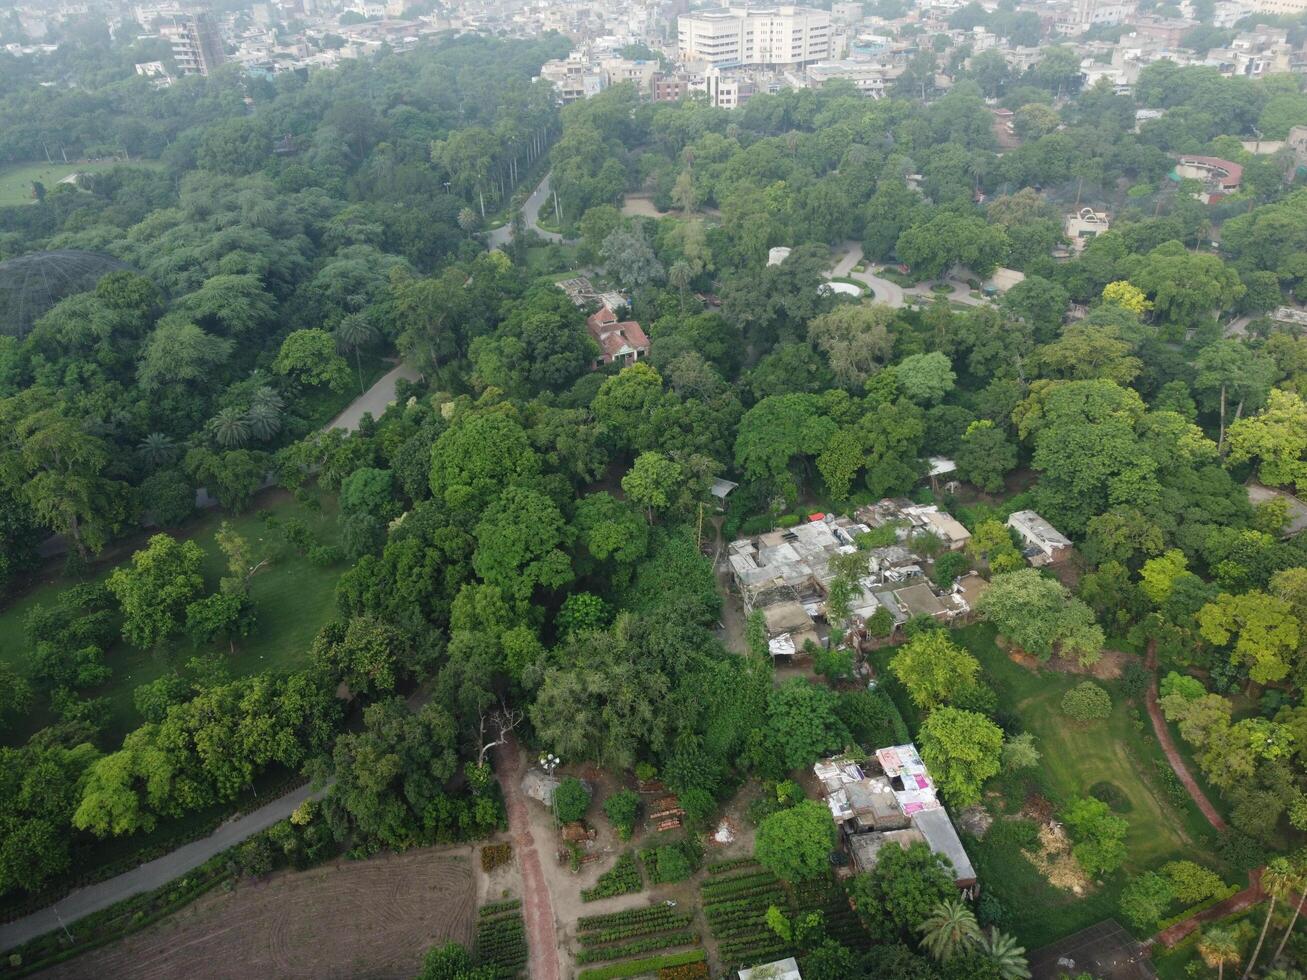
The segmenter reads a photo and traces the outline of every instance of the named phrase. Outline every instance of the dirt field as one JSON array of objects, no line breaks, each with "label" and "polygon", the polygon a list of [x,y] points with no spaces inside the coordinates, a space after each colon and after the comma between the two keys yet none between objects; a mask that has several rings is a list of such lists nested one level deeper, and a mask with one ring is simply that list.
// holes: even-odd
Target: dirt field
[{"label": "dirt field", "polygon": [[259,978],[354,978],[409,980],[416,972],[427,947],[450,938],[470,946],[473,937],[476,890],[470,847],[421,850],[359,862],[342,862],[304,872],[279,874],[263,882],[244,884],[229,893],[217,891],[153,927],[40,974],[42,980],[163,980],[169,978],[240,980]]}]

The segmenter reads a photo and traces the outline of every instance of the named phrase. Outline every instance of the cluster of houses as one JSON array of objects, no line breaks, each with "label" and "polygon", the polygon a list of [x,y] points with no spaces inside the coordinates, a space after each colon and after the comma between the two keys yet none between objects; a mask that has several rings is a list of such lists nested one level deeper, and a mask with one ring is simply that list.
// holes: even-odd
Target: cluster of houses
[{"label": "cluster of houses", "polygon": [[734,541],[729,545],[728,558],[732,576],[747,613],[761,611],[772,657],[800,654],[808,643],[823,644],[828,623],[827,598],[838,571],[831,561],[838,555],[858,552],[857,537],[887,524],[895,525],[897,543],[867,550],[866,572],[856,581],[846,636],[850,642],[859,644],[867,639],[866,625],[881,608],[887,610],[895,631],[914,616],[925,615],[948,623],[968,612],[987,584],[977,575],[964,576],[949,589],[937,589],[924,575],[931,561],[920,552],[927,531],[947,550],[962,549],[971,535],[957,520],[934,506],[889,499],[858,510],[853,517],[815,514],[805,523]]},{"label": "cluster of houses", "polygon": [[873,754],[847,754],[818,761],[813,768],[825,801],[850,858],[847,874],[871,872],[875,867],[881,850],[890,844],[905,848],[914,843],[923,843],[948,861],[956,886],[971,898],[977,893],[977,877],[960,838],[943,804],[939,801],[934,783],[914,744],[910,743],[876,750]]},{"label": "cluster of houses", "polygon": [[[947,624],[969,615],[988,586],[987,580],[974,571],[942,585],[931,580],[926,571],[934,564],[930,553],[963,550],[972,535],[957,519],[934,505],[915,504],[902,498],[884,500],[858,509],[852,517],[813,513],[806,522],[733,541],[727,555],[731,577],[747,615],[761,611],[772,658],[801,655],[809,644],[825,645],[831,626],[843,628],[845,644],[860,650],[869,639],[868,624],[882,608],[888,614],[891,636],[913,618],[923,615]],[[1073,544],[1035,511],[1015,511],[1006,523],[1019,537],[1023,556],[1034,568],[1058,563],[1068,558]],[[841,573],[836,557],[860,551],[858,537],[885,526],[894,527],[897,542],[865,550],[865,570],[857,577],[846,623],[832,623],[827,605],[832,583]]]}]

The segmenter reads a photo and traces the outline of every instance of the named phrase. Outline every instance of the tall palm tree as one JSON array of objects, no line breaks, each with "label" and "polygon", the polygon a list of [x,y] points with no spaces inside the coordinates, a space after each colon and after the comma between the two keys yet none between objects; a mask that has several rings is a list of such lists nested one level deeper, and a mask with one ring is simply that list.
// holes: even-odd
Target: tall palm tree
[{"label": "tall palm tree", "polygon": [[361,349],[370,345],[376,338],[376,331],[366,317],[357,313],[351,313],[342,318],[335,331],[336,343],[346,351],[351,351],[355,356],[361,393],[365,390],[361,368]]},{"label": "tall palm tree", "polygon": [[146,464],[153,468],[165,466],[175,458],[176,452],[176,444],[170,436],[160,432],[152,432],[143,438],[138,447],[138,451]]},{"label": "tall palm tree", "polygon": [[235,407],[228,407],[220,411],[209,423],[209,429],[220,446],[227,449],[240,448],[248,442],[251,432],[250,422],[245,412]]},{"label": "tall palm tree", "polygon": [[1299,894],[1293,914],[1273,956],[1273,961],[1279,958],[1292,932],[1301,913],[1304,903],[1307,899],[1307,851],[1299,851],[1290,859],[1295,875],[1291,888],[1298,890]]},{"label": "tall palm tree", "polygon": [[480,220],[471,208],[465,207],[458,212],[457,218],[457,222],[461,230],[466,234],[471,235],[480,224]]},{"label": "tall palm tree", "polygon": [[1240,980],[1247,980],[1260,954],[1275,908],[1278,898],[1289,890],[1296,877],[1292,866],[1285,858],[1277,858],[1270,861],[1262,873],[1261,880],[1262,887],[1269,897],[1267,913],[1256,945]]},{"label": "tall palm tree", "polygon": [[252,403],[246,415],[246,420],[255,439],[265,442],[277,435],[282,426],[281,410],[271,403],[267,402]]},{"label": "tall palm tree", "polygon": [[1208,966],[1218,970],[1218,980],[1222,980],[1224,967],[1227,963],[1237,965],[1239,958],[1239,947],[1232,929],[1214,927],[1205,931],[1200,939],[1197,947],[1201,957]]},{"label": "tall palm tree", "polygon": [[947,961],[969,944],[980,941],[980,930],[975,915],[961,898],[942,901],[935,906],[930,916],[917,927],[923,934],[923,945],[939,962]]},{"label": "tall palm tree", "polygon": [[683,313],[686,292],[693,278],[692,270],[685,260],[678,260],[671,265],[668,274],[669,285],[678,290],[680,297],[680,308]]},{"label": "tall palm tree", "polygon": [[995,927],[991,927],[989,931],[981,934],[977,944],[982,953],[993,962],[1003,980],[1028,980],[1031,976],[1024,948],[1018,944],[1014,937],[1000,931]]}]

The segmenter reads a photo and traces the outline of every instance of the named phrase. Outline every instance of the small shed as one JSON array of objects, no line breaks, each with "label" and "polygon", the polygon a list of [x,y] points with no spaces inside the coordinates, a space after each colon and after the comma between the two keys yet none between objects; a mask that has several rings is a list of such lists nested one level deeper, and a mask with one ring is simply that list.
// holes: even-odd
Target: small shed
[{"label": "small shed", "polygon": [[758,965],[752,968],[740,970],[738,975],[740,980],[803,980],[797,962],[793,956],[770,963]]}]

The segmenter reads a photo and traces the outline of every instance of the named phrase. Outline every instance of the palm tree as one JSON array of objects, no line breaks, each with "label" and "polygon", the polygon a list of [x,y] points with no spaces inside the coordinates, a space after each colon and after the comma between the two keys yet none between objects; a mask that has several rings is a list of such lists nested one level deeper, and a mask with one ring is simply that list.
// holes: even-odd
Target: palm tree
[{"label": "palm tree", "polygon": [[480,224],[480,220],[471,208],[465,207],[459,211],[457,218],[457,222],[461,230],[470,236]]},{"label": "palm tree", "polygon": [[961,898],[942,901],[937,904],[929,917],[917,927],[923,934],[923,944],[936,959],[942,962],[947,961],[969,944],[979,941],[981,934],[975,915]]},{"label": "palm tree", "polygon": [[160,432],[152,432],[141,440],[137,450],[146,464],[153,468],[165,466],[175,458],[176,450],[175,441],[169,436]]},{"label": "palm tree", "polygon": [[[246,420],[250,425],[250,434],[261,443],[265,443],[275,435],[281,431],[281,400],[278,396],[276,401],[262,401],[250,400],[250,409],[246,414]],[[277,392],[272,392],[275,397]]]},{"label": "palm tree", "polygon": [[352,351],[355,357],[361,393],[365,390],[361,368],[361,349],[371,344],[376,339],[376,331],[366,317],[357,313],[351,313],[342,318],[335,331],[336,343],[345,350]]},{"label": "palm tree", "polygon": [[1268,863],[1261,876],[1262,887],[1269,897],[1268,910],[1256,945],[1243,974],[1241,980],[1247,980],[1259,956],[1279,897],[1287,892],[1295,880],[1294,868],[1285,858],[1276,858]]},{"label": "palm tree", "polygon": [[228,407],[220,411],[209,423],[209,429],[220,446],[227,449],[239,448],[248,442],[251,432],[250,422],[245,412],[235,407]]},{"label": "palm tree", "polygon": [[1031,976],[1024,950],[1011,935],[1002,932],[992,926],[989,931],[981,934],[977,944],[982,953],[993,962],[1003,980],[1028,980]]},{"label": "palm tree", "polygon": [[1289,937],[1293,931],[1307,897],[1307,851],[1300,851],[1290,859],[1296,875],[1291,887],[1299,890],[1299,896],[1293,914],[1273,956],[1273,961],[1280,957]]},{"label": "palm tree", "polygon": [[1228,964],[1237,964],[1239,960],[1239,948],[1232,930],[1226,928],[1214,927],[1205,931],[1198,944],[1198,950],[1205,963],[1218,971],[1218,980],[1223,977],[1224,966]]},{"label": "palm tree", "polygon": [[686,292],[693,278],[692,270],[685,260],[678,260],[672,264],[668,272],[668,283],[680,292],[680,308],[683,313]]}]

